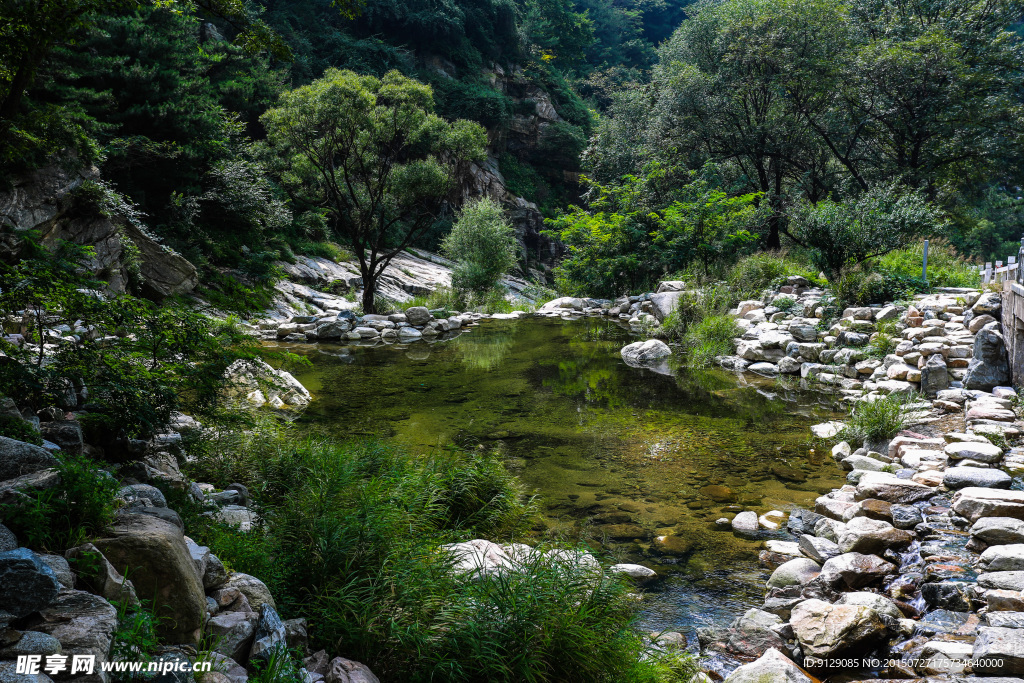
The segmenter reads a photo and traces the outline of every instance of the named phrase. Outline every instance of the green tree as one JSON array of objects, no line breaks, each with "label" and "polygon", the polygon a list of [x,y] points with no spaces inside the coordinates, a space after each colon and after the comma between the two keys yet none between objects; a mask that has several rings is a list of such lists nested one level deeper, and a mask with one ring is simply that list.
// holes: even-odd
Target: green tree
[{"label": "green tree", "polygon": [[811,250],[811,257],[815,266],[823,271],[831,282],[836,282],[847,268],[908,245],[915,237],[938,233],[942,225],[939,212],[922,198],[920,194],[907,192],[900,194],[898,188],[890,186],[874,188],[853,201],[842,203],[827,199],[814,204],[803,202],[794,208],[791,230],[793,239]]},{"label": "green tree", "polygon": [[451,231],[443,240],[441,247],[444,254],[458,263],[452,274],[452,282],[455,289],[483,294],[495,288],[502,277],[516,265],[518,245],[514,228],[507,219],[501,206],[486,196],[466,203],[460,211]]},{"label": "green tree", "polygon": [[759,197],[755,192],[735,196],[722,188],[717,167],[709,164],[699,171],[688,171],[650,163],[642,176],[627,176],[617,185],[592,184],[595,197],[586,208],[572,206],[570,212],[548,222],[553,232],[567,246],[569,254],[555,270],[561,286],[572,293],[612,296],[648,289],[663,275],[683,269],[697,261],[706,273],[732,258],[757,237],[765,212],[754,207]]},{"label": "green tree", "polygon": [[483,158],[487,135],[480,125],[466,121],[448,122],[434,114],[431,88],[392,71],[380,79],[331,68],[318,81],[283,94],[278,105],[262,116],[270,144],[280,154],[282,181],[289,191],[326,210],[336,233],[354,248],[363,280],[363,306],[365,313],[375,312],[376,281],[394,257],[434,223],[457,175],[469,162]]}]

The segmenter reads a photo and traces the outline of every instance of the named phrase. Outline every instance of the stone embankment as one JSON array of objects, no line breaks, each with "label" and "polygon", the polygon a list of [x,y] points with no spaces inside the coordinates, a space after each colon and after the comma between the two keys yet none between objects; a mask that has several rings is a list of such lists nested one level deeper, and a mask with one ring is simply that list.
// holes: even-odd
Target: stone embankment
[{"label": "stone embankment", "polygon": [[418,306],[408,308],[403,313],[357,315],[351,311],[331,308],[314,315],[294,315],[284,320],[264,320],[250,327],[250,331],[264,340],[294,343],[339,343],[367,345],[416,342],[452,338],[475,326],[483,319],[514,319],[527,315],[523,310],[505,314],[489,314],[474,312],[451,312]]},{"label": "stone embankment", "polygon": [[[193,419],[178,414],[169,430],[151,441],[136,443],[139,460],[120,469],[119,509],[113,525],[97,538],[59,554],[32,551],[0,523],[0,681],[47,683],[53,678],[81,683],[107,682],[111,677],[102,664],[113,661],[140,661],[142,653],[124,654],[124,643],[116,643],[120,619],[140,607],[140,598],[152,600],[161,645],[147,654],[150,662],[211,663],[211,671],[194,674],[200,683],[245,683],[253,669],[267,663],[279,648],[300,653],[302,683],[378,683],[370,669],[357,661],[309,650],[306,619],[281,620],[271,591],[256,577],[229,571],[214,554],[185,535],[182,520],[153,482],[184,491],[218,520],[247,532],[256,520],[245,485],[234,484],[219,492],[211,485],[188,481],[178,469],[183,431],[202,429]],[[17,505],[58,485],[57,454],[91,452],[76,420],[43,421],[44,448],[0,436],[0,506]],[[17,672],[18,656],[39,656],[39,672],[31,675]],[[151,678],[164,683],[192,680],[190,672],[180,671]],[[76,656],[91,658],[92,667],[71,673]],[[16,405],[8,399],[0,407],[5,415],[22,417]]]},{"label": "stone embankment", "polygon": [[[917,403],[907,404],[909,428],[887,442],[835,443],[831,451],[850,483],[817,499],[814,510],[791,510],[781,533],[766,541],[760,561],[772,570],[762,607],[748,610],[728,628],[701,630],[699,641],[709,661],[746,662],[726,677],[727,683],[830,680],[879,680],[958,681],[976,677],[1016,682],[1024,670],[1024,492],[1018,490],[1024,469],[1024,449],[1013,446],[1023,432],[1000,327],[999,294],[971,290],[941,291],[904,306],[893,305],[845,309],[836,323],[826,326],[821,294],[792,279],[787,288],[763,301],[742,302],[734,313],[746,331],[735,343],[737,354],[719,359],[723,367],[765,375],[794,374],[838,390],[850,403],[875,400],[891,392],[918,396]],[[770,534],[776,523],[738,528],[742,513],[722,524],[736,533]],[[841,422],[813,426],[814,437],[834,441],[841,437]]]}]

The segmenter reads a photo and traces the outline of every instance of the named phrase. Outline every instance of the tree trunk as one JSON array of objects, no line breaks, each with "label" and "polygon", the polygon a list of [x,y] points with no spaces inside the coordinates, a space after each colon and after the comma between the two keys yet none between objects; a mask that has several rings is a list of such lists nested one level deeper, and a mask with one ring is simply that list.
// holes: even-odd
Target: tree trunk
[{"label": "tree trunk", "polygon": [[769,230],[765,245],[767,250],[778,250],[781,248],[780,227],[780,217],[778,213],[774,211],[768,220],[768,226]]},{"label": "tree trunk", "polygon": [[364,314],[372,314],[376,313],[375,299],[376,285],[376,277],[372,273],[364,272],[362,275],[364,287],[362,298],[362,306]]}]

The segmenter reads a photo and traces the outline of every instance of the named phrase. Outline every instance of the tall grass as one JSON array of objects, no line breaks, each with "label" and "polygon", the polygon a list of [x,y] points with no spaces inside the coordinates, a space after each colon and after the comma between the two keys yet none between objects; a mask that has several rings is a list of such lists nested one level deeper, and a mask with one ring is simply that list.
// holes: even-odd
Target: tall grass
[{"label": "tall grass", "polygon": [[297,442],[288,432],[268,437],[255,433],[242,437],[232,461],[226,463],[218,448],[199,449],[192,471],[247,483],[267,524],[245,535],[212,523],[188,531],[196,540],[210,546],[231,568],[258,576],[270,586],[284,616],[305,616],[315,625],[314,646],[369,664],[383,680],[436,681],[683,681],[686,665],[652,655],[633,627],[639,607],[628,595],[629,586],[580,566],[536,567],[530,573],[507,573],[471,581],[452,574],[453,558],[437,549],[445,543],[482,537],[507,542],[519,537],[533,520],[534,503],[495,455],[442,448],[426,456],[414,456],[389,443],[374,440],[339,443],[316,439]]},{"label": "tall grass", "polygon": [[817,275],[810,265],[793,255],[776,252],[761,252],[742,258],[730,271],[727,278],[728,284],[737,301],[761,298],[764,290],[779,284],[788,276],[799,275],[813,283],[818,281]]},{"label": "tall grass", "polygon": [[[929,286],[968,287],[980,287],[980,274],[975,263],[958,254],[951,244],[943,239],[931,239],[929,243],[929,254],[927,278]],[[920,278],[922,273],[923,255],[923,241],[902,249],[891,252],[874,260],[873,264],[874,270],[884,277],[901,276],[907,278]]]},{"label": "tall grass", "polygon": [[715,315],[705,318],[691,326],[683,336],[683,344],[686,349],[686,364],[692,368],[704,368],[712,365],[716,356],[730,355],[733,351],[732,339],[740,334],[740,330],[734,319],[728,315]]},{"label": "tall grass", "polygon": [[876,442],[890,439],[906,427],[908,422],[909,406],[918,400],[917,395],[899,394],[891,394],[871,402],[862,401],[855,404],[840,435],[842,439],[866,442]]}]

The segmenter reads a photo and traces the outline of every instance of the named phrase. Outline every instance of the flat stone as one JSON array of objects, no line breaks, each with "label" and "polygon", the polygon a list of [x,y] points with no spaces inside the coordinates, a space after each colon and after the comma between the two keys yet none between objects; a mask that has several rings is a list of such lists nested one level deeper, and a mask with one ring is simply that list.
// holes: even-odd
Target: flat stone
[{"label": "flat stone", "polygon": [[984,517],[1007,517],[1024,520],[1024,491],[1005,490],[976,487],[968,487],[958,491],[951,502],[953,510],[973,523]]},{"label": "flat stone", "polygon": [[990,443],[956,442],[947,445],[944,450],[947,456],[952,460],[956,460],[969,459],[989,463],[996,463],[1002,460],[1003,456],[1003,450],[996,446]]},{"label": "flat stone", "polygon": [[879,520],[866,517],[856,517],[849,521],[843,533],[839,535],[838,542],[839,549],[844,553],[854,552],[869,554],[880,554],[888,549],[902,548],[910,544],[914,537],[909,532],[897,529],[889,523]]},{"label": "flat stone", "polygon": [[978,586],[985,589],[1012,590],[1019,591],[1024,590],[1024,571],[999,571],[983,573],[978,576]]},{"label": "flat stone", "polygon": [[823,563],[832,558],[842,554],[842,552],[837,544],[827,539],[807,534],[800,536],[799,545],[799,549],[808,557],[818,563]]},{"label": "flat stone", "polygon": [[969,487],[978,487],[1004,489],[1009,489],[1012,481],[1010,475],[1000,470],[989,468],[967,467],[951,467],[944,472],[942,479],[943,485],[950,489],[956,490]]},{"label": "flat stone", "polygon": [[984,517],[977,520],[970,529],[970,535],[989,545],[996,545],[1024,543],[1024,520],[1006,517]]},{"label": "flat stone", "polygon": [[985,572],[1024,571],[1024,544],[1007,544],[1005,545],[996,545],[988,548],[980,556],[978,566],[980,571]]},{"label": "flat stone", "polygon": [[1024,628],[1024,612],[1000,611],[995,611],[987,613],[986,618],[989,626],[1001,628],[1012,628],[1019,629]]}]

